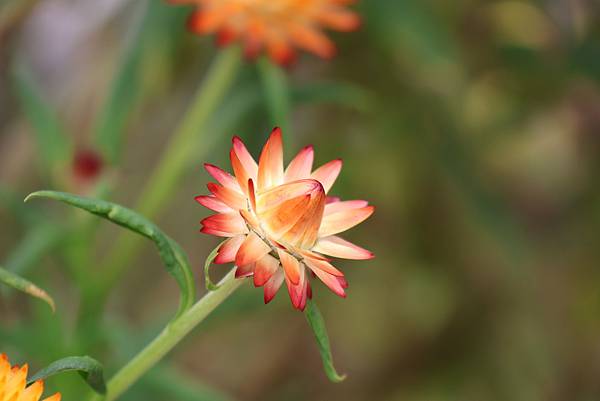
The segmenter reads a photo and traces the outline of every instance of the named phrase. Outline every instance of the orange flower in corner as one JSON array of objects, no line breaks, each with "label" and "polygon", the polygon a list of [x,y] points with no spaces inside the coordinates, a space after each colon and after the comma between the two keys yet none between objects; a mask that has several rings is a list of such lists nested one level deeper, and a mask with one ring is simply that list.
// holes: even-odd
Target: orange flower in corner
[{"label": "orange flower in corner", "polygon": [[352,31],[360,26],[360,20],[357,14],[345,7],[354,0],[170,0],[174,3],[196,5],[197,9],[189,18],[189,29],[199,34],[217,33],[217,44],[224,46],[236,40],[242,40],[247,58],[255,58],[264,48],[274,61],[284,65],[292,63],[295,59],[295,46],[327,59],[335,55],[335,47],[331,40],[322,32],[324,28],[340,31]]},{"label": "orange flower in corner", "polygon": [[236,277],[253,277],[254,285],[264,287],[264,303],[271,301],[285,280],[293,306],[302,311],[312,294],[308,274],[312,273],[339,296],[344,297],[347,283],[342,272],[333,266],[327,256],[360,260],[373,258],[371,252],[351,243],[336,235],[353,227],[368,218],[375,209],[363,200],[342,201],[327,195],[342,167],[342,160],[333,160],[312,172],[314,151],[311,145],[303,148],[284,171],[281,130],[275,127],[263,149],[257,164],[239,138],[234,136],[230,157],[235,177],[211,164],[204,164],[207,170],[219,184],[209,183],[208,188],[212,195],[195,197],[200,204],[218,213],[202,220],[201,232],[222,237],[230,237],[219,248],[215,263],[233,263],[237,266]]},{"label": "orange flower in corner", "polygon": [[[26,364],[19,368],[17,365],[12,368],[5,354],[0,354],[0,401],[38,401],[43,393],[44,387],[43,381],[39,380],[27,387],[26,385],[28,370],[28,365]],[[60,393],[57,393],[52,396],[45,399],[44,401],[60,401],[61,397]]]}]

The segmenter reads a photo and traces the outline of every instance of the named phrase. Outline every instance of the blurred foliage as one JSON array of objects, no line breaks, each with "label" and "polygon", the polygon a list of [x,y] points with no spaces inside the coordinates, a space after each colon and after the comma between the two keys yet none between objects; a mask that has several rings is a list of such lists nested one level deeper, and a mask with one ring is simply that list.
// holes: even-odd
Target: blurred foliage
[{"label": "blurred foliage", "polygon": [[[600,137],[600,4],[592,0],[489,1],[481,0],[364,0],[356,4],[365,21],[360,32],[333,35],[340,52],[330,63],[304,55],[294,69],[282,70],[261,62],[244,64],[235,85],[208,122],[210,132],[202,143],[189,144],[198,156],[169,195],[169,203],[160,216],[160,225],[188,251],[197,279],[201,281],[203,262],[217,241],[197,233],[197,222],[208,213],[194,203],[193,196],[202,193],[209,176],[200,172],[203,161],[226,166],[230,136],[240,135],[256,155],[275,122],[285,128],[288,157],[308,142],[315,144],[317,165],[342,156],[345,167],[333,190],[336,195],[369,199],[378,209],[369,222],[349,233],[349,238],[375,252],[374,262],[340,261],[350,284],[348,299],[340,300],[318,283],[314,291],[328,328],[337,367],[349,376],[342,384],[331,384],[323,375],[312,335],[300,313],[293,312],[284,290],[265,308],[259,290],[245,287],[123,398],[130,400],[437,400],[548,400],[583,401],[600,399],[600,349],[596,346],[600,331],[600,228]],[[133,205],[217,51],[209,39],[188,34],[183,24],[188,10],[153,1],[141,3],[49,0],[42,2],[0,2],[0,264],[43,287],[56,298],[57,313],[15,291],[0,292],[0,342],[13,361],[30,361],[35,370],[67,355],[88,354],[104,363],[108,376],[154,336],[177,308],[178,290],[148,245],[111,296],[104,318],[93,324],[78,314],[86,277],[102,277],[100,268],[118,231],[44,202],[23,208],[23,195],[44,187],[87,195],[100,193],[121,204]],[[93,184],[74,179],[69,145],[74,152],[87,147],[103,155],[105,165]],[[79,399],[87,388],[76,375],[57,375],[47,380],[48,390],[61,389],[65,399]]]}]

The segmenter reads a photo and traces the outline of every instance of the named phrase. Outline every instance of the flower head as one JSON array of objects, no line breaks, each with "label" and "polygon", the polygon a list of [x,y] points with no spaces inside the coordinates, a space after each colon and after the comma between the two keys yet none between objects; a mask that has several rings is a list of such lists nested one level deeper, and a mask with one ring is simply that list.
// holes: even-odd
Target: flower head
[{"label": "flower head", "polygon": [[212,195],[195,197],[200,204],[218,213],[202,220],[202,233],[230,238],[219,248],[215,263],[233,263],[237,266],[236,277],[253,277],[254,285],[263,287],[265,304],[272,299],[285,280],[293,306],[302,311],[312,293],[309,281],[309,273],[315,275],[337,295],[344,297],[347,283],[342,272],[333,266],[328,256],[350,259],[369,259],[374,256],[371,252],[349,242],[336,235],[362,222],[373,213],[374,207],[363,200],[342,201],[327,195],[342,167],[342,160],[334,160],[312,171],[314,151],[311,145],[303,148],[284,171],[281,130],[275,127],[263,149],[257,164],[239,138],[234,137],[230,157],[234,176],[213,165],[205,164],[207,171],[218,183],[209,183],[208,188]]},{"label": "flower head", "polygon": [[274,61],[284,65],[289,64],[295,60],[295,47],[301,48],[324,58],[331,58],[335,53],[335,46],[323,32],[323,28],[341,31],[350,31],[355,29],[361,24],[358,15],[346,8],[354,0],[170,0],[176,3],[197,5],[197,9],[189,18],[189,29],[199,34],[217,33],[217,44],[226,45],[236,40],[242,40],[247,57],[254,58],[264,49]]},{"label": "flower head", "polygon": [[[28,365],[26,364],[21,367],[15,366],[11,367],[10,363],[5,354],[0,354],[0,401],[38,401],[43,393],[44,387],[43,381],[39,380],[27,387],[26,386],[28,370]],[[57,393],[52,396],[45,399],[44,401],[60,401],[61,397],[60,393]]]}]

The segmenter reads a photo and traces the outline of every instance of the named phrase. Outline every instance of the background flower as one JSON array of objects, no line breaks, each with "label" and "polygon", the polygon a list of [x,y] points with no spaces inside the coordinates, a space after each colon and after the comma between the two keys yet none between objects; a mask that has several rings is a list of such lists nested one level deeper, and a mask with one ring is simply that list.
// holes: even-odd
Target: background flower
[{"label": "background flower", "polygon": [[[28,370],[28,365],[26,364],[21,367],[17,366],[11,366],[6,354],[0,354],[0,401],[38,401],[42,395],[44,390],[44,385],[43,381],[39,380],[28,386],[26,386]],[[43,401],[61,401],[61,393],[57,393],[44,399]]]},{"label": "background flower", "polygon": [[350,31],[359,27],[360,21],[358,15],[346,8],[353,0],[193,0],[171,0],[175,3],[192,4],[198,7],[189,20],[189,28],[200,34],[216,33],[218,45],[226,45],[237,40],[242,41],[246,57],[253,58],[264,49],[274,61],[285,65],[294,61],[296,57],[296,47],[310,52],[324,58],[331,58],[335,53],[335,44],[323,33],[323,29],[330,29],[340,31]]}]

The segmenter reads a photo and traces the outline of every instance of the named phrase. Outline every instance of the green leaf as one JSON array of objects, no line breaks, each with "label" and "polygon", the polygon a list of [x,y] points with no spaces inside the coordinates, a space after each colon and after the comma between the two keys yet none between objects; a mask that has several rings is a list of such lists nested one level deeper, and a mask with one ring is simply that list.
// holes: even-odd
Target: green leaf
[{"label": "green leaf", "polygon": [[125,126],[139,95],[141,76],[140,72],[149,22],[154,1],[145,2],[146,11],[143,18],[138,23],[135,33],[130,40],[121,59],[121,64],[113,81],[104,104],[95,122],[95,134],[96,142],[107,160],[114,163],[118,158],[123,140]]},{"label": "green leaf", "polygon": [[212,291],[219,289],[219,285],[215,284],[211,281],[209,273],[209,269],[215,258],[217,257],[219,248],[224,244],[227,240],[221,242],[218,246],[214,248],[207,258],[204,265],[205,287],[206,285],[207,290]]},{"label": "green leaf", "polygon": [[61,126],[59,120],[51,106],[44,100],[29,71],[24,66],[20,65],[14,70],[14,78],[15,90],[24,113],[32,126],[37,146],[45,165],[52,169],[70,159],[71,148],[71,142]]},{"label": "green leaf", "polygon": [[54,362],[45,368],[39,371],[28,379],[28,385],[38,380],[43,380],[56,374],[68,371],[78,371],[90,387],[96,392],[100,394],[106,394],[106,385],[103,372],[103,366],[96,360],[88,356],[75,356],[73,357],[67,357]]},{"label": "green leaf", "polygon": [[34,284],[16,274],[4,269],[0,267],[0,282],[1,282],[11,287],[35,297],[44,301],[50,306],[53,312],[55,311],[55,304],[52,298],[43,290],[38,287]]},{"label": "green leaf", "polygon": [[322,359],[325,372],[329,379],[333,382],[338,383],[346,379],[346,375],[339,375],[334,366],[330,346],[330,344],[323,317],[314,301],[309,299],[306,306],[305,315],[310,326],[314,333]]},{"label": "green leaf", "polygon": [[271,120],[271,126],[279,126],[289,139],[292,137],[290,130],[289,123],[291,104],[286,72],[282,68],[270,61],[266,56],[259,61],[258,66],[261,77],[265,97]]},{"label": "green leaf", "polygon": [[195,300],[195,288],[193,275],[186,254],[178,244],[164,233],[153,223],[136,212],[117,204],[97,199],[87,198],[67,193],[54,191],[38,191],[29,195],[24,201],[34,198],[47,198],[63,202],[109,220],[117,224],[152,240],[156,245],[163,263],[170,274],[175,278],[179,285],[181,294],[179,310],[177,316],[190,307]]}]

